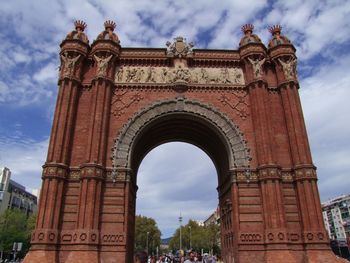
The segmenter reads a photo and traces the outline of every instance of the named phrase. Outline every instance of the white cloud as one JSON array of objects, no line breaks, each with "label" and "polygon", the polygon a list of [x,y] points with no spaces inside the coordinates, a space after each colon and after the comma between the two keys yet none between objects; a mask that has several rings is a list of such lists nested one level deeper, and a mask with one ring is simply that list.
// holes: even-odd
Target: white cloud
[{"label": "white cloud", "polygon": [[12,179],[24,185],[29,188],[39,188],[41,185],[41,180],[42,166],[44,163],[46,157],[48,145],[48,139],[41,141],[35,141],[27,138],[19,137],[15,137],[9,138],[0,137],[0,148],[3,150],[0,154],[0,165],[8,167],[12,173]]},{"label": "white cloud", "polygon": [[37,81],[38,82],[45,82],[50,81],[48,82],[54,83],[56,79],[57,81],[58,75],[58,65],[53,63],[51,63],[46,65],[42,68],[36,73],[34,74],[33,79]]},{"label": "white cloud", "polygon": [[[349,138],[350,134],[350,124],[349,120],[350,106],[348,99],[350,96],[350,88],[349,90],[350,78],[347,67],[350,63],[350,55],[338,59],[336,63],[324,65],[312,76],[301,81],[301,97],[307,126],[315,164],[318,168],[319,181],[322,200],[337,195],[338,191],[343,191],[350,188],[350,183],[347,179],[350,166],[350,142]],[[330,188],[330,184],[334,186]]]}]

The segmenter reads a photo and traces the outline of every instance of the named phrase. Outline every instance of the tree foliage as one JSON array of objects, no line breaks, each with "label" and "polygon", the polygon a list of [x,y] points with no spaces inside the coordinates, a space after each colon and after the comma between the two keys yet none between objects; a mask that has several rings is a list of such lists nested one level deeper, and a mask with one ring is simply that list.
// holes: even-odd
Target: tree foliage
[{"label": "tree foliage", "polygon": [[153,254],[155,254],[156,248],[160,246],[161,237],[161,233],[158,227],[157,226],[156,222],[153,218],[149,218],[145,216],[137,215],[135,219],[136,219],[135,226],[135,251],[147,251],[147,237],[148,239],[148,253]]},{"label": "tree foliage", "polygon": [[[191,249],[197,251],[201,251],[202,249],[206,252],[213,251],[214,254],[219,254],[220,252],[219,244],[220,236],[220,226],[216,224],[211,224],[207,226],[201,226],[196,222],[190,219],[187,225],[182,226],[181,232],[182,236],[182,249],[187,250]],[[169,244],[169,248],[173,250],[178,250],[180,246],[180,227],[175,232],[175,233]]]},{"label": "tree foliage", "polygon": [[0,248],[6,253],[10,253],[12,250],[14,242],[22,242],[23,244],[21,254],[25,253],[29,250],[31,233],[34,230],[36,218],[36,215],[33,215],[27,218],[25,214],[18,210],[14,210],[8,209],[4,213],[0,215]]}]

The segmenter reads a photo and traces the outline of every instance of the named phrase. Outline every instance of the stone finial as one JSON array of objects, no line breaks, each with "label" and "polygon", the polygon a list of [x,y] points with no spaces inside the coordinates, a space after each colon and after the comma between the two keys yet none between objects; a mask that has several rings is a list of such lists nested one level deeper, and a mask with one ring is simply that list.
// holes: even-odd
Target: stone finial
[{"label": "stone finial", "polygon": [[269,26],[269,31],[273,36],[277,34],[281,34],[282,27],[279,25],[274,25],[270,27]]},{"label": "stone finial", "polygon": [[250,33],[251,34],[253,32],[254,26],[253,24],[246,24],[241,27],[242,32],[246,35]]},{"label": "stone finial", "polygon": [[87,25],[84,21],[80,20],[77,20],[74,22],[75,28],[77,31],[84,31],[87,26]]},{"label": "stone finial", "polygon": [[241,39],[239,45],[241,47],[248,44],[253,43],[261,43],[261,41],[259,37],[255,34],[253,34],[253,30],[254,28],[253,24],[246,24],[242,26],[241,29],[244,34],[244,35]]},{"label": "stone finial", "polygon": [[67,35],[64,41],[67,40],[79,40],[85,43],[86,44],[90,43],[89,42],[88,38],[84,31],[87,26],[87,25],[84,21],[80,20],[76,20],[74,23],[75,27],[75,30],[74,30],[67,34]]},{"label": "stone finial", "polygon": [[111,29],[109,30],[114,31],[115,27],[116,29],[116,24],[115,22],[111,20],[107,20],[104,24],[106,30]]},{"label": "stone finial", "polygon": [[275,47],[280,45],[291,44],[290,40],[286,37],[282,35],[281,36],[282,27],[279,25],[274,25],[270,27],[269,26],[269,31],[272,35],[272,37],[268,45],[269,48]]},{"label": "stone finial", "polygon": [[110,40],[118,44],[120,43],[119,39],[116,33],[113,32],[116,27],[116,23],[115,22],[111,20],[106,20],[104,24],[105,29],[98,35],[97,40]]}]

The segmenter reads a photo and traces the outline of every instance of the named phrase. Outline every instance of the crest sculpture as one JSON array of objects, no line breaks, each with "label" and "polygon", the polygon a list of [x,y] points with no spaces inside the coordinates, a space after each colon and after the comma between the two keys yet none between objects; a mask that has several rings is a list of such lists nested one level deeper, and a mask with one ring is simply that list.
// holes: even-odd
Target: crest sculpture
[{"label": "crest sculpture", "polygon": [[178,37],[165,48],[123,48],[115,31],[116,25],[113,21],[106,21],[104,29],[90,46],[84,30],[87,24],[77,20],[74,30],[62,41],[60,54],[61,62],[57,103],[48,152],[42,175],[43,181],[37,223],[31,238],[31,248],[25,259],[24,263],[129,263],[133,261],[135,212],[138,168],[145,155],[157,145],[175,140],[189,142],[203,149],[212,158],[217,170],[221,228],[221,255],[225,263],[313,263],[340,262],[329,249],[327,233],[324,227],[317,185],[316,169],[312,160],[298,92],[299,85],[296,73],[295,47],[281,32],[281,26],[270,27],[272,36],[267,49],[253,30],[253,24],[242,26],[243,35],[238,50],[220,50],[196,49],[182,37]]}]

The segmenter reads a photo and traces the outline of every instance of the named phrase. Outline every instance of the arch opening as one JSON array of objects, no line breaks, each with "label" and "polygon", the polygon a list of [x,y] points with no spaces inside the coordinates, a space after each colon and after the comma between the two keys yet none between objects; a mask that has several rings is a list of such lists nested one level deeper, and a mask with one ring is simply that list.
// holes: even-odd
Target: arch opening
[{"label": "arch opening", "polygon": [[[136,202],[136,215],[140,215],[153,218],[155,219],[161,232],[163,238],[171,237],[179,226],[178,218],[180,214],[183,218],[183,225],[187,224],[188,220],[205,220],[218,207],[218,195],[215,187],[217,184],[217,172],[213,162],[205,152],[192,144],[180,142],[172,142],[160,145],[149,152],[142,161],[137,174],[138,180],[138,188]],[[188,240],[184,239],[184,247],[188,247]]]},{"label": "arch opening", "polygon": [[139,167],[139,166],[143,158],[154,148],[162,144],[176,141],[189,143],[196,146],[205,152],[210,158],[216,167],[219,183],[224,179],[229,169],[229,154],[227,146],[225,143],[210,125],[204,123],[202,119],[191,114],[181,113],[173,113],[162,116],[162,117],[150,122],[135,140],[131,153],[132,152],[130,167],[136,175]]}]

